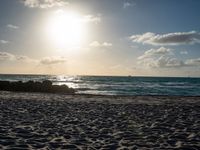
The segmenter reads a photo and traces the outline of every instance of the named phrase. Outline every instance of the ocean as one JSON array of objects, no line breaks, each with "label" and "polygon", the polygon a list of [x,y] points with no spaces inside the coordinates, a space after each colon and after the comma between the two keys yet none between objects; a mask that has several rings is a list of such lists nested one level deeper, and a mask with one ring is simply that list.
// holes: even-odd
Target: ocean
[{"label": "ocean", "polygon": [[67,76],[61,75],[63,76],[49,75],[8,75],[2,74],[0,76],[0,80],[15,81],[27,81],[31,80],[35,81],[52,80],[53,84],[60,85],[65,84],[72,88],[76,89],[76,93],[85,94],[109,95],[168,95],[173,96],[171,95],[184,96],[200,96],[200,78],[170,77],[141,77],[123,76],[119,77],[115,76]]}]

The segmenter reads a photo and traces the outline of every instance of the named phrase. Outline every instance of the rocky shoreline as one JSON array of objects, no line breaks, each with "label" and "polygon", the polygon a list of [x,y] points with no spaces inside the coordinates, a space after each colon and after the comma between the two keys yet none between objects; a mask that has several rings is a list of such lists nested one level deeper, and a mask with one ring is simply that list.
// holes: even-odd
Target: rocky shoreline
[{"label": "rocky shoreline", "polygon": [[66,85],[52,85],[52,82],[48,80],[46,80],[42,82],[27,81],[27,82],[18,81],[16,82],[4,81],[0,81],[0,90],[5,91],[25,92],[34,92],[51,93],[57,93],[70,94],[74,94],[75,92],[76,91],[72,88],[70,88]]},{"label": "rocky shoreline", "polygon": [[0,92],[0,149],[60,149],[80,149],[84,150],[89,149],[100,149],[109,150],[116,149],[120,150],[124,149],[137,150],[135,149],[148,150],[173,149],[196,150],[200,148],[200,97],[183,97],[151,96],[119,97],[103,96],[81,95],[67,95],[49,94],[4,92]]}]

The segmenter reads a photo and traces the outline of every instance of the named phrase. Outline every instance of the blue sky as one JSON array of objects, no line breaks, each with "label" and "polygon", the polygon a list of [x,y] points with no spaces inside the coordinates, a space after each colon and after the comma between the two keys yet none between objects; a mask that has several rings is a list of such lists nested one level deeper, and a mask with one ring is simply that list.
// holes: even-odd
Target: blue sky
[{"label": "blue sky", "polygon": [[14,73],[65,74],[104,75],[126,75],[149,76],[200,76],[200,17],[200,0],[51,0],[47,1],[43,0],[1,0],[0,5],[0,73]]}]

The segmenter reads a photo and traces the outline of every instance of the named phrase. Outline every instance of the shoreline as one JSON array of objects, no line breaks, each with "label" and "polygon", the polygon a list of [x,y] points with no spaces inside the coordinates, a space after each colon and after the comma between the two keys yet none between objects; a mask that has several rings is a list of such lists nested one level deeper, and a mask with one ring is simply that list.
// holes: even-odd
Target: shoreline
[{"label": "shoreline", "polygon": [[[121,103],[126,102],[127,99],[130,102],[138,101],[139,99],[143,99],[143,100],[147,99],[146,103],[156,101],[172,101],[178,102],[182,101],[183,103],[186,102],[195,102],[193,103],[200,101],[200,96],[189,96],[171,95],[114,95],[88,94],[70,94],[56,93],[52,93],[34,92],[22,92],[4,91],[0,91],[0,99],[3,98],[4,100],[5,96],[8,100],[9,99],[11,95],[12,98],[17,98],[28,99],[32,98],[36,99],[40,99],[41,95],[42,97],[46,97],[48,99],[55,99],[56,97],[58,98],[57,100],[61,99],[64,100],[77,101],[77,99],[82,98],[83,101],[90,101],[90,99],[96,99],[97,101],[105,99],[111,102],[117,101],[115,102],[117,102],[122,99],[125,100]],[[147,100],[151,99],[150,100],[150,101]]]},{"label": "shoreline", "polygon": [[178,97],[176,98],[181,97],[191,97],[191,98],[193,97],[200,98],[200,95],[194,95],[196,96],[188,95],[138,95],[140,94],[136,95],[123,95],[125,94],[119,95],[113,95],[115,94],[111,95],[95,94],[79,93],[73,93],[75,94],[68,93],[64,94],[66,93],[56,93],[40,92],[30,92],[14,91],[8,91],[0,90],[0,93],[14,93],[12,94],[16,93],[20,94],[24,93],[29,94],[45,94],[43,95],[49,94],[56,95],[71,96],[87,96],[102,97],[114,98],[115,97],[127,98],[136,97],[172,97],[170,98],[176,97],[174,98]]},{"label": "shoreline", "polygon": [[[26,77],[22,75],[17,76],[3,77],[0,79],[3,81],[10,82],[9,86],[2,85],[2,88],[0,90],[14,91],[29,92],[37,92],[60,93],[70,93],[83,94],[106,95],[135,96],[144,95],[153,96],[157,95],[162,96],[168,96],[172,95],[183,96],[200,96],[199,92],[200,90],[199,86],[200,80],[199,79],[187,78],[183,79],[179,78],[159,77],[161,78],[156,77],[152,77],[148,78],[140,77],[137,79],[130,77],[121,77],[117,78],[115,77],[93,76],[84,77],[84,76],[77,77],[63,76],[37,76],[39,75],[33,76],[28,76]],[[17,82],[14,84],[11,82]],[[41,88],[42,84],[44,86]],[[45,82],[48,81],[49,83]]]}]

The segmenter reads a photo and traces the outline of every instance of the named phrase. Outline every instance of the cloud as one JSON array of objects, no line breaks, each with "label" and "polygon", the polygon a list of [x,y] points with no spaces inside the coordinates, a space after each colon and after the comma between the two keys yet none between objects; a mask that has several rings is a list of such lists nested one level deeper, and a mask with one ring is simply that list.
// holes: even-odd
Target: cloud
[{"label": "cloud", "polygon": [[20,27],[10,24],[8,24],[7,27],[13,29],[18,29]]},{"label": "cloud", "polygon": [[33,63],[39,62],[37,60],[29,58],[28,56],[20,55],[16,55],[6,52],[0,52],[0,61],[18,61],[23,62],[30,63],[34,62]]},{"label": "cloud", "polygon": [[174,58],[172,58],[168,56],[169,57],[163,56],[159,57],[156,61],[155,59],[154,65],[156,65],[152,67],[156,67],[163,68],[170,67],[180,67],[184,66],[184,62],[183,61],[173,57]]},{"label": "cloud", "polygon": [[165,56],[159,56],[161,57],[153,58],[143,59],[139,61],[139,64],[141,64],[147,67],[154,68],[165,68],[180,67],[186,66],[184,62],[183,61],[173,57]]},{"label": "cloud", "polygon": [[93,41],[92,44],[91,42],[89,46],[94,47],[100,47],[102,45],[97,41]]},{"label": "cloud", "polygon": [[4,40],[0,40],[1,45],[2,44],[6,44],[10,42],[5,40]]},{"label": "cloud", "polygon": [[164,68],[181,67],[189,67],[200,66],[200,58],[193,59],[189,59],[184,61],[177,58],[176,57],[174,54],[172,49],[169,49],[162,47],[157,49],[152,49],[148,50],[142,55],[138,57],[138,63],[144,66],[152,68]]},{"label": "cloud", "polygon": [[112,43],[105,42],[101,43],[97,41],[93,41],[93,42],[89,44],[89,46],[94,47],[111,47],[112,45]]},{"label": "cloud", "polygon": [[173,54],[172,49],[170,49],[163,47],[161,47],[157,49],[152,49],[145,51],[145,53],[141,56],[137,58],[140,60],[150,58],[157,56],[174,55]]},{"label": "cloud", "polygon": [[197,59],[190,59],[186,60],[185,64],[189,66],[200,66],[200,58],[195,58]]},{"label": "cloud", "polygon": [[181,51],[180,54],[185,55],[189,54],[188,53],[187,51]]},{"label": "cloud", "polygon": [[[97,24],[101,22],[101,14],[94,15],[90,14],[86,14],[88,15],[82,15],[74,16],[75,21],[83,23],[93,23]],[[61,9],[57,10],[54,12],[54,13],[59,16],[63,16],[67,15],[67,12]]]},{"label": "cloud", "polygon": [[40,60],[40,64],[47,65],[51,65],[64,63],[68,60],[66,58],[62,57],[52,56],[54,57],[45,57]]},{"label": "cloud", "polygon": [[7,61],[16,62],[31,63],[38,64],[47,65],[51,66],[49,65],[61,64],[67,62],[67,59],[65,57],[55,56],[49,57],[45,57],[41,59],[34,59],[24,55],[16,55],[11,53],[5,52],[0,52],[0,61]]},{"label": "cloud", "polygon": [[125,2],[124,1],[123,6],[124,9],[130,7],[135,6],[135,3],[131,2],[133,3],[129,2]]},{"label": "cloud", "polygon": [[30,58],[30,57],[22,55],[16,55],[15,58],[15,60],[28,63],[38,63],[38,60]]},{"label": "cloud", "polygon": [[133,35],[129,38],[134,42],[146,44],[157,45],[174,45],[189,44],[200,43],[200,33],[195,31],[191,31],[189,32],[178,32],[163,34],[157,34],[149,32],[139,35]]},{"label": "cloud", "polygon": [[68,4],[69,3],[64,0],[21,0],[22,3],[26,6],[32,8],[50,8],[56,6],[63,6]]},{"label": "cloud", "polygon": [[103,42],[105,43],[101,44],[106,47],[111,47],[112,45],[112,43]]},{"label": "cloud", "polygon": [[83,17],[82,21],[85,22],[92,22],[97,23],[101,22],[101,15],[93,16],[95,15],[87,15]]},{"label": "cloud", "polygon": [[14,55],[10,53],[4,52],[0,52],[0,61],[10,60],[14,60],[15,59],[15,55]]},{"label": "cloud", "polygon": [[157,49],[152,49],[145,51],[146,52],[142,55],[138,57],[138,63],[151,68],[161,68],[172,67],[176,67],[182,65],[182,61],[177,60],[179,59],[174,58],[173,50],[172,49],[164,48],[166,47],[161,47]]}]

